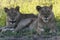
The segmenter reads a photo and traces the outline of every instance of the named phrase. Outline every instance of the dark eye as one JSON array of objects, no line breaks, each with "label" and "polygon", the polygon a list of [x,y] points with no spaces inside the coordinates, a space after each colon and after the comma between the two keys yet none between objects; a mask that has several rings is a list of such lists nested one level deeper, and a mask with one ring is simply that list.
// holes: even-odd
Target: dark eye
[{"label": "dark eye", "polygon": [[50,12],[49,9],[48,12]]}]

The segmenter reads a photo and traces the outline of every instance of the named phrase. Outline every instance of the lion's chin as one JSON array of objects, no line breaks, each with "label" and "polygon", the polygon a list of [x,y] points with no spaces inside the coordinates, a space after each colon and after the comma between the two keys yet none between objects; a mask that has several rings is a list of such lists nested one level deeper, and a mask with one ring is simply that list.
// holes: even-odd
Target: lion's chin
[{"label": "lion's chin", "polygon": [[47,20],[43,20],[43,22],[47,23],[49,21]]}]

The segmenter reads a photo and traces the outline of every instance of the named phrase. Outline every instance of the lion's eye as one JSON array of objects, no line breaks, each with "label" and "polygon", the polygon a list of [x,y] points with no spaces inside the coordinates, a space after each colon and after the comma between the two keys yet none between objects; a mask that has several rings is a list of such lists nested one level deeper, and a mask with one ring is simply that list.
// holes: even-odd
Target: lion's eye
[{"label": "lion's eye", "polygon": [[50,10],[47,11],[50,12]]},{"label": "lion's eye", "polygon": [[45,11],[42,10],[41,12],[43,13]]}]

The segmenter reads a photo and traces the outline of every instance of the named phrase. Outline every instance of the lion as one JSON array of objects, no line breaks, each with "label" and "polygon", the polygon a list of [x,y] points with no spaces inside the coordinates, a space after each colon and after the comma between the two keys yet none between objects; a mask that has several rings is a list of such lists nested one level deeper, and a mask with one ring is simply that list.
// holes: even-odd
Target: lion
[{"label": "lion", "polygon": [[[5,13],[8,15],[6,16],[6,28],[5,28],[6,29],[6,28],[17,28],[18,29],[18,27],[17,27],[19,24],[21,20],[25,20],[26,22],[25,25],[23,24],[21,24],[25,26],[32,22],[31,21],[35,20],[33,18],[37,18],[37,16],[33,14],[23,14],[19,10],[20,7],[19,6],[16,6],[15,8],[12,7],[9,9],[7,7],[4,8]],[[21,28],[21,26],[19,26],[19,28]],[[25,19],[27,19],[25,20]],[[27,21],[26,20],[27,20]]]},{"label": "lion", "polygon": [[52,10],[52,5],[48,6],[50,7],[46,6],[40,7],[42,6],[36,6],[36,10],[37,10],[39,14],[38,13],[38,18],[29,26],[30,30],[34,29],[34,31],[35,29],[38,34],[41,34],[45,32],[45,28],[48,28],[49,29],[49,33],[56,33],[56,24],[54,14]]},{"label": "lion", "polygon": [[16,27],[19,22],[21,18],[19,17],[21,16],[19,10],[19,6],[15,7],[17,8],[13,8],[7,9],[9,8],[5,7],[4,10],[6,13],[7,14],[6,19],[6,26],[11,27]]}]

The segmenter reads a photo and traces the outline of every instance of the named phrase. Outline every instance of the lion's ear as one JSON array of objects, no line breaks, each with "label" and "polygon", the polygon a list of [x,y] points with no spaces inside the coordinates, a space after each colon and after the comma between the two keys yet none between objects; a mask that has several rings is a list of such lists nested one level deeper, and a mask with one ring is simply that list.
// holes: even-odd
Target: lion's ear
[{"label": "lion's ear", "polygon": [[18,6],[17,6],[16,6],[15,10],[16,9],[18,12],[20,7]]},{"label": "lion's ear", "polygon": [[9,9],[5,7],[4,10],[6,12],[10,11],[9,10]]},{"label": "lion's ear", "polygon": [[50,9],[52,9],[53,5],[50,5]]},{"label": "lion's ear", "polygon": [[42,7],[38,6],[36,6],[37,11],[41,10]]}]

